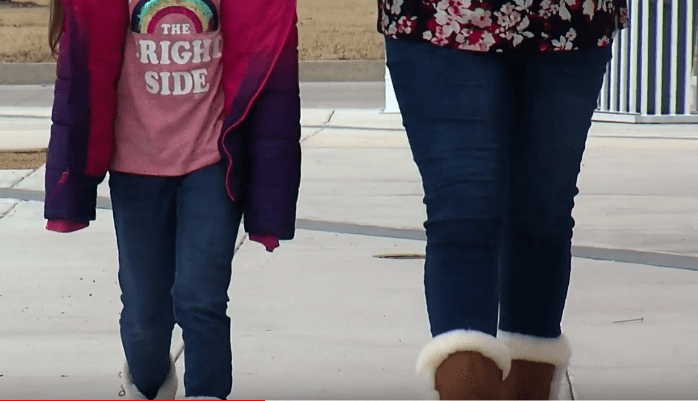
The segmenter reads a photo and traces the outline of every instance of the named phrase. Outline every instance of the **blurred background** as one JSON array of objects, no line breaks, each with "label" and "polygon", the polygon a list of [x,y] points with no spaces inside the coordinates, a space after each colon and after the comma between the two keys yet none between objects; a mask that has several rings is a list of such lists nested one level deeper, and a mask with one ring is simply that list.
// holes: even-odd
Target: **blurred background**
[{"label": "blurred background", "polygon": [[[382,38],[376,31],[376,0],[298,0],[300,47],[300,59],[305,60],[367,60],[383,58]],[[41,62],[52,61],[47,42],[47,28],[49,16],[49,0],[0,0],[0,62]]]}]

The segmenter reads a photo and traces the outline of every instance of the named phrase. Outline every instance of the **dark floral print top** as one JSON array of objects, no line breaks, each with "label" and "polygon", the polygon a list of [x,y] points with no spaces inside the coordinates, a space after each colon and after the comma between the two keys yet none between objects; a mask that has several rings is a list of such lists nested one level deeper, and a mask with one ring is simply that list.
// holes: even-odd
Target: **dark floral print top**
[{"label": "dark floral print top", "polygon": [[426,40],[436,45],[478,52],[497,52],[517,50],[558,51],[585,49],[609,45],[616,31],[628,26],[628,12],[626,0],[378,0],[378,31],[388,37]]}]

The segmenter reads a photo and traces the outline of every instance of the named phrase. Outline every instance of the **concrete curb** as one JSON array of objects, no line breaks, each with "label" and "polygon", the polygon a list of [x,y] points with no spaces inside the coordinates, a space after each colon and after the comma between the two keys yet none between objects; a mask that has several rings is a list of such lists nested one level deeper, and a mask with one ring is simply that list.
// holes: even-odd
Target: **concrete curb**
[{"label": "concrete curb", "polygon": [[0,117],[11,118],[51,118],[52,112],[52,106],[45,107],[31,106],[23,107],[25,106],[0,106]]},{"label": "concrete curb", "polygon": [[385,60],[324,60],[322,61],[301,61],[299,75],[301,82],[381,82],[385,80]]},{"label": "concrete curb", "polygon": [[56,63],[0,63],[0,64],[0,84],[7,85],[35,85],[54,84],[56,73]]},{"label": "concrete curb", "polygon": [[[301,82],[360,82],[383,81],[385,76],[385,62],[381,60],[323,60],[319,61],[300,61],[300,69],[299,74]],[[0,85],[49,85],[55,83],[56,63],[0,63]]]}]

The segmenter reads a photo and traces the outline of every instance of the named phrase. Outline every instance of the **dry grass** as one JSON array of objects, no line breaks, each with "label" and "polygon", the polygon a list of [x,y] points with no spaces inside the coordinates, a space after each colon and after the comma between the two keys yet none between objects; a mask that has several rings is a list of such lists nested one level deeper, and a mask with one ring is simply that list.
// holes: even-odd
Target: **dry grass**
[{"label": "dry grass", "polygon": [[41,62],[50,60],[50,53],[48,47],[47,23],[49,16],[48,8],[8,8],[2,7],[0,11],[0,61],[9,62]]},{"label": "dry grass", "polygon": [[0,151],[0,170],[7,169],[36,169],[46,163],[46,149],[38,149],[34,150],[12,151]]},{"label": "dry grass", "polygon": [[7,62],[43,62],[52,60],[48,46],[46,28],[34,26],[24,27],[0,26],[0,61]]},{"label": "dry grass", "polygon": [[383,57],[383,44],[382,37],[376,32],[377,9],[376,0],[298,0],[300,47],[300,58],[306,60],[339,59],[379,59]]},{"label": "dry grass", "polygon": [[34,4],[36,5],[48,7],[50,4],[50,0],[11,0],[15,3],[19,3]]},{"label": "dry grass", "polygon": [[[353,59],[379,59],[383,57],[382,37],[376,32],[376,0],[298,0],[300,47],[300,56],[302,60]],[[47,45],[47,25],[49,16],[48,8],[11,8],[0,5],[0,61],[11,62],[43,62],[52,60]],[[41,5],[48,5],[50,0],[32,0]]]}]

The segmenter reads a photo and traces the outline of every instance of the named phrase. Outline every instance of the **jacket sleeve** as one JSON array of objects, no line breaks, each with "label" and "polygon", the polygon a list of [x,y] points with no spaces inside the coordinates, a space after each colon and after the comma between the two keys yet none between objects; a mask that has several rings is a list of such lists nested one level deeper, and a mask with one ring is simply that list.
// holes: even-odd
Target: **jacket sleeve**
[{"label": "jacket sleeve", "polygon": [[300,104],[298,70],[298,29],[294,26],[264,88],[257,99],[249,115],[250,128],[247,132],[250,137],[246,142],[248,149],[250,174],[247,200],[245,208],[245,228],[248,233],[263,236],[272,236],[282,240],[288,240],[294,238],[297,202],[299,191],[301,170],[300,123]]},{"label": "jacket sleeve", "polygon": [[127,24],[128,11],[126,2],[109,2],[113,5],[100,3],[96,0],[63,0],[65,20],[63,35],[60,43],[52,118],[51,133],[47,156],[45,183],[46,194],[44,217],[50,220],[64,220],[84,223],[95,219],[96,209],[97,186],[101,183],[111,162],[116,108],[116,89],[122,62]]}]

